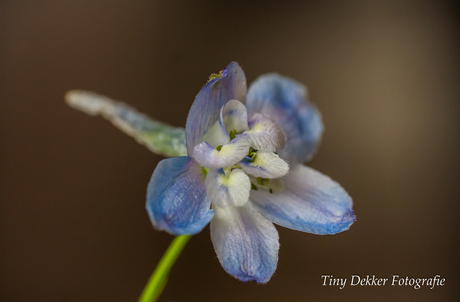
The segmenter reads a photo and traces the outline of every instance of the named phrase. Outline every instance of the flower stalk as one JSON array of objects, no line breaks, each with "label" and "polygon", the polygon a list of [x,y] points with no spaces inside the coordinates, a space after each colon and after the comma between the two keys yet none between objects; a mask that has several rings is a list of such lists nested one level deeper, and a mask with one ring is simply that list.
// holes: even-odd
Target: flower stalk
[{"label": "flower stalk", "polygon": [[182,235],[175,237],[158,264],[156,268],[148,281],[138,301],[141,302],[155,302],[158,298],[162,292],[166,284],[168,279],[169,273],[175,262],[189,240],[192,235]]}]

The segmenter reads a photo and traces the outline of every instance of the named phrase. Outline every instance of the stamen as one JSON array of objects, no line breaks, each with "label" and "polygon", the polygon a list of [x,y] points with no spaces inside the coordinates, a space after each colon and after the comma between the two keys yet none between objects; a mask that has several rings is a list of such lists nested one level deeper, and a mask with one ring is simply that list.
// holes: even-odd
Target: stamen
[{"label": "stamen", "polygon": [[237,133],[235,129],[233,129],[229,134],[231,140],[233,140],[236,136]]},{"label": "stamen", "polygon": [[257,186],[255,186],[255,185],[251,183],[251,189],[252,189],[256,191],[258,190]]},{"label": "stamen", "polygon": [[269,182],[270,180],[271,179],[258,177],[256,179],[259,185],[263,186],[264,184],[264,182]]},{"label": "stamen", "polygon": [[257,152],[259,150],[257,150],[252,147],[250,147],[249,151],[247,156],[250,157],[250,162],[254,162],[256,158]]},{"label": "stamen", "polygon": [[259,177],[255,178],[257,179],[257,183],[262,186],[265,185],[263,183],[263,179]]},{"label": "stamen", "polygon": [[221,145],[217,146],[216,150],[218,151],[222,151],[221,150],[223,146],[224,145]]},{"label": "stamen", "polygon": [[235,169],[242,169],[239,165],[238,163],[235,164],[227,168],[231,169],[229,170],[232,171]]},{"label": "stamen", "polygon": [[251,153],[255,153],[259,150],[257,150],[252,147],[250,147],[248,154],[249,157]]},{"label": "stamen", "polygon": [[206,177],[209,170],[210,169],[204,168],[206,167],[201,167],[202,169],[202,171],[204,175],[204,177]]}]

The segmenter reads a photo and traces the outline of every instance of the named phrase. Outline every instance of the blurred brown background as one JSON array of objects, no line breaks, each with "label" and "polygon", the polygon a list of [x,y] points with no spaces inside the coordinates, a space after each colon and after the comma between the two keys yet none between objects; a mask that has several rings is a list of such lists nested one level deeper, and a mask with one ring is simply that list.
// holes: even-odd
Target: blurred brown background
[{"label": "blurred brown background", "polygon": [[[317,236],[279,228],[281,247],[277,273],[267,285],[238,282],[223,271],[213,251],[208,228],[192,239],[174,269],[161,301],[459,301],[459,216],[460,142],[459,137],[460,79],[458,4],[444,1],[320,1],[284,3],[217,1],[0,1],[0,176],[1,201],[0,206],[0,301],[136,301],[153,269],[173,237],[153,230],[144,208],[146,186],[151,174],[161,157],[153,154],[101,118],[93,118],[71,109],[64,103],[63,96],[68,89],[87,89],[127,102],[151,116],[182,127],[193,99],[210,74],[219,71],[234,59],[241,64],[250,83],[260,74],[275,71],[307,84],[312,99],[322,112],[326,129],[320,151],[309,165],[340,182],[353,198],[358,219],[349,231],[335,236]],[[393,275],[428,278],[438,274],[447,279],[444,287],[414,289],[410,287],[322,287],[323,274],[349,278],[351,274],[372,275],[389,278]]]}]

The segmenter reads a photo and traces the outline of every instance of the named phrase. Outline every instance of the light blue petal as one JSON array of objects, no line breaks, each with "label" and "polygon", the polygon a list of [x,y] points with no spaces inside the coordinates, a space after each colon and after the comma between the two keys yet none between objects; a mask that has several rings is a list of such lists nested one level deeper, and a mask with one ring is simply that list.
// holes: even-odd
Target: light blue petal
[{"label": "light blue petal", "polygon": [[195,234],[199,232],[207,225],[214,215],[214,211],[210,209],[210,200],[206,193],[203,170],[188,156],[163,159],[157,166],[148,185],[146,207],[150,218],[154,227],[159,230],[164,230],[174,235],[189,234]]},{"label": "light blue petal", "polygon": [[265,190],[251,191],[250,198],[263,216],[274,223],[292,229],[321,235],[328,234],[333,234],[347,230],[355,220],[355,218],[352,208],[352,199],[340,185],[325,175],[315,170],[302,165],[296,165],[290,169],[289,173],[284,178],[284,192],[271,194]]},{"label": "light blue petal", "polygon": [[268,282],[276,269],[278,259],[279,241],[278,232],[272,223],[260,215],[253,207],[249,201],[244,206],[238,207],[232,207],[230,206],[225,208],[215,207],[215,216],[211,223],[211,238],[218,258],[225,271],[236,278],[242,281],[255,281],[258,283],[264,283]]},{"label": "light blue petal", "polygon": [[301,163],[311,159],[318,147],[323,130],[321,115],[314,105],[308,101],[306,87],[299,83],[291,79],[275,74],[268,74],[260,77],[253,82],[249,89],[246,101],[246,106],[250,117],[256,113],[261,113],[268,116],[280,125],[283,129],[286,135],[286,146],[278,152],[282,158],[288,160],[290,164]]},{"label": "light blue petal", "polygon": [[200,91],[196,97],[187,117],[185,134],[186,132],[187,151],[190,156],[194,147],[202,141],[203,136],[207,133],[209,128],[218,120],[220,113],[221,107],[229,101],[233,99],[244,101],[247,89],[245,76],[243,71],[237,63],[233,62],[228,65],[220,74],[219,76],[210,80]]}]

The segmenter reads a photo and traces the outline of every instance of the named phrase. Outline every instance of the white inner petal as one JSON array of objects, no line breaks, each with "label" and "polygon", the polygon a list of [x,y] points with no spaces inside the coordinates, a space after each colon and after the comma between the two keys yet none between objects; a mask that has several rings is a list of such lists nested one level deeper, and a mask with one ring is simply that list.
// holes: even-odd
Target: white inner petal
[{"label": "white inner petal", "polygon": [[250,130],[244,132],[248,137],[251,146],[258,150],[269,151],[274,151],[283,149],[286,142],[285,134],[283,130],[277,123],[266,117],[261,114],[255,113],[249,122]]},{"label": "white inner petal", "polygon": [[202,142],[194,147],[192,157],[196,160],[198,164],[209,169],[214,169],[226,167],[230,166],[237,163],[245,157],[249,150],[249,144],[244,136],[238,136],[227,144],[222,146],[221,150],[219,151],[206,142]]},{"label": "white inner petal", "polygon": [[258,151],[255,160],[252,162],[246,159],[240,162],[239,164],[243,170],[247,173],[257,177],[273,179],[274,178],[278,178],[286,175],[289,170],[289,165],[282,159],[276,154],[272,152],[262,151]]},{"label": "white inner petal", "polygon": [[220,145],[222,145],[226,144],[230,142],[230,138],[221,120],[217,120],[214,124],[214,125],[209,128],[208,132],[204,135],[202,140],[209,143],[209,144],[215,148]]},{"label": "white inner petal", "polygon": [[249,129],[248,124],[248,119],[246,107],[240,101],[236,100],[230,100],[226,105],[222,107],[221,112],[221,121],[225,126],[228,133],[234,129],[238,134]]},{"label": "white inner petal", "polygon": [[223,169],[216,170],[209,170],[205,182],[207,194],[211,198],[211,202],[217,206],[221,207],[234,206],[238,207],[243,205],[248,201],[251,184],[248,176],[240,169],[235,169],[226,175]]}]

